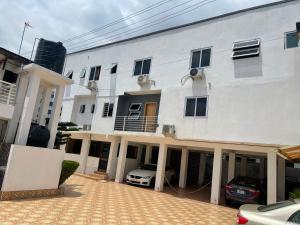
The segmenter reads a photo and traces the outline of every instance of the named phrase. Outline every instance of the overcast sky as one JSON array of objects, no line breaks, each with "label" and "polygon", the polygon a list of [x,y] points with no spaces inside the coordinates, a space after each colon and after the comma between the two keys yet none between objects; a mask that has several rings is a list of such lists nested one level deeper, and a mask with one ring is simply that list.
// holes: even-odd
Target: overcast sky
[{"label": "overcast sky", "polygon": [[29,56],[29,52],[32,48],[35,37],[40,38],[57,41],[64,41],[72,37],[89,31],[95,28],[103,26],[115,20],[129,15],[152,5],[154,5],[153,9],[107,28],[99,30],[83,37],[75,39],[71,42],[64,42],[70,51],[102,44],[106,42],[137,35],[148,32],[182,24],[221,14],[228,12],[276,1],[274,0],[207,0],[207,3],[203,0],[96,0],[0,0],[1,9],[0,18],[0,46],[15,52],[19,51],[18,50],[25,20],[29,22],[33,28],[28,28],[25,34],[23,46],[21,52]]}]

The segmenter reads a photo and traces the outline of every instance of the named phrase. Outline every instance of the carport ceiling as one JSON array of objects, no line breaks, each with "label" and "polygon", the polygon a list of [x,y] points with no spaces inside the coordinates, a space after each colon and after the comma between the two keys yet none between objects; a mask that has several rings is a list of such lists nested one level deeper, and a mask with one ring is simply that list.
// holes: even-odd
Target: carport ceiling
[{"label": "carport ceiling", "polygon": [[298,146],[292,146],[284,147],[280,149],[280,153],[288,158],[288,159],[293,160],[299,160],[300,158],[300,145]]}]

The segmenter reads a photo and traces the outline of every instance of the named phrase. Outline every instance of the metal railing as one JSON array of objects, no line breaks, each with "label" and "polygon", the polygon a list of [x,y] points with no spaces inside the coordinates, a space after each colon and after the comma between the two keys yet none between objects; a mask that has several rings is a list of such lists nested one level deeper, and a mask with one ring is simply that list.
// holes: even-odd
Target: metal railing
[{"label": "metal railing", "polygon": [[155,133],[158,125],[157,122],[158,117],[156,116],[131,116],[133,117],[125,116],[119,116],[115,117],[115,123],[114,130],[119,131],[123,131],[142,132],[146,132]]},{"label": "metal railing", "polygon": [[0,80],[0,103],[6,104],[13,105],[15,104],[16,92],[16,85],[11,83]]}]

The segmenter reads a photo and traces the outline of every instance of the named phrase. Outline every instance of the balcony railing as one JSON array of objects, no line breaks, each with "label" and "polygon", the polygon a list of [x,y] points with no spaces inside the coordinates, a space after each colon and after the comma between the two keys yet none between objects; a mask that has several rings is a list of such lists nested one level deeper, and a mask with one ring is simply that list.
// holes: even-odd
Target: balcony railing
[{"label": "balcony railing", "polygon": [[0,80],[0,103],[5,104],[13,105],[15,104],[16,92],[16,85]]},{"label": "balcony railing", "polygon": [[117,116],[115,119],[115,123],[114,130],[119,131],[123,131],[142,132],[146,132],[155,133],[158,125],[157,122],[157,116],[141,116],[137,117],[121,116]]}]

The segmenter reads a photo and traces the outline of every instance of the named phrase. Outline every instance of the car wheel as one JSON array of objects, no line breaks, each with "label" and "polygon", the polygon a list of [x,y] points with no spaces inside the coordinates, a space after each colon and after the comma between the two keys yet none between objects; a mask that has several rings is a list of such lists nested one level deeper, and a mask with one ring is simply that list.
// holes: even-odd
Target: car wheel
[{"label": "car wheel", "polygon": [[155,177],[153,177],[150,182],[150,187],[153,188],[154,188],[155,184]]}]

